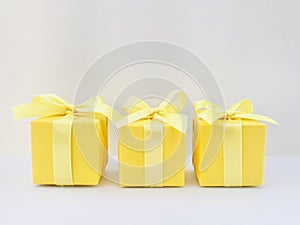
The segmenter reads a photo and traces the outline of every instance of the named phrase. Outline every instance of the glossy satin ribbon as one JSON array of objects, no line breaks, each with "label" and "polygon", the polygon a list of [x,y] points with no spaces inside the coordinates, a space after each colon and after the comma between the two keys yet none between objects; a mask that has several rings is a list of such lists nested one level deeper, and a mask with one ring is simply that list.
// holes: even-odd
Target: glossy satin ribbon
[{"label": "glossy satin ribbon", "polygon": [[[58,96],[54,94],[46,94],[33,97],[32,102],[27,104],[20,105],[13,108],[14,118],[18,119],[36,117],[44,118],[43,117],[59,116],[59,119],[55,119],[53,122],[53,130],[52,137],[53,147],[52,145],[53,156],[54,182],[58,185],[73,185],[71,150],[71,139],[73,120],[75,116],[86,116],[94,118],[98,114],[105,115],[108,119],[113,120],[113,117],[118,119],[121,117],[107,105],[103,103],[103,99],[99,96],[94,97],[79,105],[68,104]],[[102,173],[98,158],[99,152],[93,152],[86,150],[81,151],[79,148],[83,156],[91,168],[95,170],[98,174]],[[84,142],[88,143],[88,134],[84,137],[80,137]]]},{"label": "glossy satin ribbon", "polygon": [[[245,99],[233,105],[226,111],[225,111],[218,106],[208,101],[203,100],[195,102],[194,105],[195,113],[198,118],[205,120],[208,124],[212,124],[216,121],[220,119],[224,119],[225,129],[223,140],[224,169],[224,186],[242,186],[242,120],[254,120],[267,122],[272,123],[278,125],[278,123],[272,119],[266,116],[255,114],[253,114],[253,109],[251,101],[247,99]],[[200,162],[200,172],[205,171],[211,164],[221,149],[215,145],[213,148],[209,148],[210,151],[206,150]],[[230,120],[230,123],[226,123],[226,120]]]},{"label": "glossy satin ribbon", "polygon": [[124,106],[124,110],[129,114],[120,120],[115,122],[116,127],[120,128],[139,120],[144,120],[144,135],[145,139],[144,142],[145,182],[145,186],[163,186],[163,138],[164,136],[163,131],[164,129],[162,124],[166,124],[186,135],[187,127],[187,115],[178,114],[180,113],[184,107],[186,99],[184,93],[173,89],[157,108],[152,108],[142,100],[137,97],[133,96],[128,99]]}]

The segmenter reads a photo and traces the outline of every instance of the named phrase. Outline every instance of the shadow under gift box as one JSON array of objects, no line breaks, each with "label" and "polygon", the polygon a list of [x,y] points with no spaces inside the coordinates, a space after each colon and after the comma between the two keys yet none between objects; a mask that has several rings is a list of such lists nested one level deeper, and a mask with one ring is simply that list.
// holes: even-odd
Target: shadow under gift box
[{"label": "shadow under gift box", "polygon": [[[226,157],[224,153],[224,141],[222,138],[226,131],[226,126],[237,122],[234,120],[224,120],[220,119],[211,125],[205,121],[196,117],[193,120],[193,162],[195,174],[201,186],[224,186],[224,157]],[[242,182],[240,186],[258,186],[263,184],[264,170],[265,143],[266,137],[266,126],[264,123],[253,120],[241,120],[242,132],[242,156],[241,164]],[[214,145],[220,144],[216,156],[205,170],[200,171],[200,164],[203,157],[208,148],[210,142]],[[230,163],[230,154],[227,158],[229,165]],[[212,135],[215,131],[216,136]],[[212,148],[217,146],[211,146]]]},{"label": "shadow under gift box", "polygon": [[[70,148],[71,146],[71,170],[73,182],[73,185],[97,185],[101,178],[101,173],[99,171],[103,172],[107,162],[107,150],[108,142],[107,138],[108,126],[108,122],[107,117],[101,115],[94,117],[74,116],[72,127]],[[53,121],[62,118],[58,116],[53,116],[49,117],[41,118],[31,122],[31,133],[32,155],[32,173],[33,183],[36,184],[55,185],[54,169],[53,162]],[[83,152],[89,152],[89,151],[94,153],[95,157],[91,157],[87,160]],[[97,169],[90,165],[97,165]]]},{"label": "shadow under gift box", "polygon": [[[119,167],[119,178],[120,186],[125,187],[143,187],[184,186],[184,171],[186,148],[186,135],[172,127],[159,121],[154,120],[151,123],[151,132],[152,144],[153,146],[146,150],[148,141],[145,132],[145,123],[148,119],[143,119],[131,123],[123,127],[119,128],[119,147],[118,151]],[[158,134],[162,131],[162,135]],[[161,149],[158,149],[159,145]]]}]

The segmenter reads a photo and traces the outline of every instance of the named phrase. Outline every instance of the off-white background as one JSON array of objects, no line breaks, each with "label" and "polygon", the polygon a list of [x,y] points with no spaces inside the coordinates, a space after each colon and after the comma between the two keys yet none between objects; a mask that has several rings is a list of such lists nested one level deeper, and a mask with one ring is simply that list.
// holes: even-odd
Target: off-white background
[{"label": "off-white background", "polygon": [[[123,219],[134,224],[140,224],[141,219],[146,218],[146,223],[164,222],[183,223],[187,221],[196,224],[214,222],[232,224],[232,218],[236,223],[252,224],[272,220],[278,223],[297,221],[296,210],[290,206],[299,203],[299,188],[297,162],[299,165],[299,119],[300,109],[299,105],[300,33],[300,2],[296,0],[262,0],[242,1],[238,0],[158,1],[130,1],[48,0],[8,1],[0,0],[0,88],[1,114],[0,118],[1,196],[0,220],[5,224],[31,221],[34,225],[42,222],[54,224],[59,220],[79,224],[90,220],[90,224],[101,223],[101,218],[108,224],[110,220],[116,222]],[[68,101],[72,101],[84,72],[97,58],[114,48],[128,43],[143,40],[158,40],[170,42],[186,48],[198,55],[211,69],[222,91],[227,106],[245,97],[253,100],[255,112],[268,115],[280,122],[280,127],[268,126],[267,148],[268,160],[266,166],[266,186],[256,189],[203,189],[199,188],[192,174],[188,173],[187,187],[182,189],[121,189],[116,185],[103,181],[98,188],[70,188],[38,187],[30,184],[30,151],[29,120],[13,121],[11,107],[28,101],[36,94],[55,92]],[[292,155],[288,159],[281,155]],[[80,206],[82,202],[86,207]]]},{"label": "off-white background", "polygon": [[300,107],[297,103],[300,96],[299,90],[300,28],[300,3],[296,0],[266,0],[240,1],[236,0],[220,1],[73,1],[18,1],[12,0],[0,2],[0,67],[1,81],[0,85],[1,101],[1,152],[29,152],[29,142],[28,121],[13,121],[11,110],[12,106],[27,102],[36,94],[55,92],[68,101],[72,101],[84,72],[96,59],[112,49],[131,42],[145,40],[160,40],[177,44],[190,50],[199,56],[211,69],[222,91],[227,106],[245,97],[250,98],[254,103],[254,108],[257,113],[266,114],[280,122],[280,127],[269,125],[267,154],[299,154],[298,137]]}]

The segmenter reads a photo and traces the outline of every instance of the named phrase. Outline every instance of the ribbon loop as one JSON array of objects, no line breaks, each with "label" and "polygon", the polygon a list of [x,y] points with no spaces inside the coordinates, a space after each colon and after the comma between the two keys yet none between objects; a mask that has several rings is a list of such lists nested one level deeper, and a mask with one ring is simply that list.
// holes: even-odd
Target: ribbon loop
[{"label": "ribbon loop", "polygon": [[151,109],[150,114],[152,115],[157,114],[161,113],[160,112],[159,108],[151,108],[150,111]]},{"label": "ribbon loop", "polygon": [[233,112],[236,111],[246,113],[253,113],[253,111],[252,102],[248,99],[243,99],[243,100],[230,106],[229,110],[226,111],[230,111]]}]

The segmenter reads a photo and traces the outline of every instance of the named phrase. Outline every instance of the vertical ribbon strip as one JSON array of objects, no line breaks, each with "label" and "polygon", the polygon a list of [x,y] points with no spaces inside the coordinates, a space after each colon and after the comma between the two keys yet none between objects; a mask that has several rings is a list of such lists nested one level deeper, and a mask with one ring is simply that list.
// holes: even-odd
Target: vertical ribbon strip
[{"label": "vertical ribbon strip", "polygon": [[224,168],[224,186],[242,186],[242,124],[240,120],[236,120],[238,121],[230,121],[230,122],[226,124],[223,146]]},{"label": "vertical ribbon strip", "polygon": [[71,161],[72,163],[71,154],[71,146],[70,148],[71,139],[73,115],[69,114],[58,120],[54,120],[52,126],[53,126],[52,139],[52,144],[53,166],[53,170],[54,180],[55,184],[60,185],[73,185],[72,166]]},{"label": "vertical ribbon strip", "polygon": [[[103,103],[103,99],[99,96],[94,97],[79,105],[68,104],[58,96],[54,94],[45,94],[33,97],[32,101],[33,102],[17,106],[13,108],[14,118],[17,119],[36,117],[45,118],[43,117],[59,116],[59,118],[53,121],[52,145],[53,159],[53,169],[55,184],[60,185],[73,185],[71,157],[71,137],[73,125],[73,116],[81,116],[94,117],[98,114],[104,115],[111,120],[119,120],[121,116],[109,106]],[[99,174],[101,174],[102,167],[99,166],[99,160],[95,159],[100,154],[96,152],[82,151],[79,149],[83,157],[91,168]],[[86,161],[93,158],[95,160]]]},{"label": "vertical ribbon strip", "polygon": [[[152,127],[150,123],[151,128],[146,125],[144,125],[144,138],[145,136],[144,144],[144,148],[145,176],[145,186],[159,187],[163,186],[163,179],[164,181],[163,172],[163,131],[164,127],[161,123],[153,122],[152,123]],[[150,128],[152,130],[147,130]]]}]

